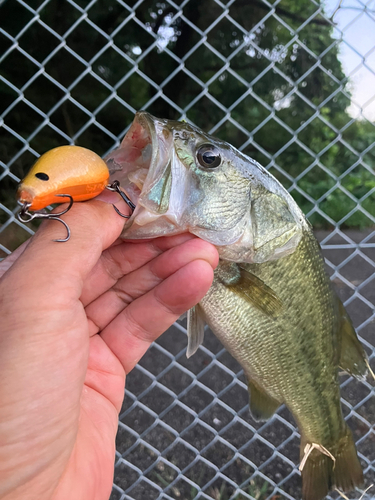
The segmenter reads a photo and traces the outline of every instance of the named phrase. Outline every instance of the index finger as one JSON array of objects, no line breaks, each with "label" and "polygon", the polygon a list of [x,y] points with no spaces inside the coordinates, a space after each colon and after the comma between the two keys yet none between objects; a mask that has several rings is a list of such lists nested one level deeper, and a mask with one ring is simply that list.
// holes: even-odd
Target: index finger
[{"label": "index finger", "polygon": [[81,297],[81,301],[85,306],[94,300],[108,290],[121,278],[139,268],[162,253],[189,240],[197,237],[189,233],[184,233],[179,235],[163,237],[151,240],[145,242],[140,240],[136,243],[123,242],[122,244],[112,246],[105,250],[85,281]]}]

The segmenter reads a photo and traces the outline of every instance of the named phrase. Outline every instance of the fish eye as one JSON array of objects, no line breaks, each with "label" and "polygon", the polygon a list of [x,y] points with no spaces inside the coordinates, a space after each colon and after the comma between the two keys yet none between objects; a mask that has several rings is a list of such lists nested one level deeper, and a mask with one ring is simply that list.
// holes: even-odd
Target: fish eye
[{"label": "fish eye", "polygon": [[197,158],[200,165],[206,168],[215,168],[221,165],[221,156],[218,150],[215,146],[209,144],[205,144],[200,147],[197,152]]},{"label": "fish eye", "polygon": [[49,176],[45,173],[43,172],[39,172],[35,174],[35,177],[39,179],[44,181],[48,181],[49,180]]}]

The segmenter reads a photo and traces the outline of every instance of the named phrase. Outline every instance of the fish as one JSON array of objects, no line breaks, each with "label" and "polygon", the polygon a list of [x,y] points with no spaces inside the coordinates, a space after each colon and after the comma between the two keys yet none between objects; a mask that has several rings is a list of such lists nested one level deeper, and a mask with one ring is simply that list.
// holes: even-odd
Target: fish
[{"label": "fish", "polygon": [[188,357],[194,354],[202,343],[206,323],[243,369],[248,383],[251,415],[258,421],[270,419],[280,405],[285,404],[295,418],[301,435],[300,468],[302,479],[302,495],[304,500],[321,500],[334,488],[347,492],[363,484],[363,474],[352,435],[342,415],[338,374],[340,369],[359,379],[365,379],[369,370],[368,359],[342,303],[334,291],[325,269],[320,247],[306,218],[287,190],[262,166],[227,143],[208,134],[189,123],[157,118],[143,111],[137,113],[120,146],[105,157],[108,167],[115,170],[117,178],[136,206],[131,218],[125,223],[121,238],[135,240],[189,232],[215,245],[220,257],[211,288],[200,302],[187,313]]}]

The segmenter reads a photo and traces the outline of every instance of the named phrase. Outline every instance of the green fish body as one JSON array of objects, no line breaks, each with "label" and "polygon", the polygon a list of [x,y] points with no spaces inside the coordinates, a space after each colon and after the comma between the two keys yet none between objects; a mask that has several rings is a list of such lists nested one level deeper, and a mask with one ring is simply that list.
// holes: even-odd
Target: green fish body
[{"label": "green fish body", "polygon": [[[319,444],[331,453],[335,460],[316,449],[311,453],[302,470],[303,482],[303,498],[314,500],[324,497],[334,485],[347,492],[363,482],[362,471],[358,461],[352,437],[342,416],[338,378],[338,366],[359,375],[366,372],[365,358],[359,343],[355,346],[359,355],[348,367],[340,362],[342,336],[348,328],[355,335],[347,317],[342,315],[343,308],[333,291],[323,266],[318,244],[311,232],[306,231],[294,253],[281,259],[261,264],[234,264],[220,263],[215,273],[214,283],[200,305],[205,320],[227,349],[242,366],[249,382],[250,408],[255,419],[264,420],[270,417],[281,403],[285,403],[297,421],[302,436],[301,455],[302,461],[306,444]],[[273,311],[262,308],[262,294],[259,295],[259,303],[255,304],[245,296],[251,294],[251,285],[244,294],[241,282],[247,273],[254,275],[271,289],[280,302],[281,306],[276,303]]]},{"label": "green fish body", "polygon": [[325,271],[320,249],[309,224],[289,193],[261,166],[226,143],[212,137],[187,123],[156,119],[146,112],[137,114],[119,149],[109,155],[106,161],[130,197],[137,200],[137,206],[123,233],[122,238],[150,238],[189,231],[217,246],[220,258],[212,286],[201,302],[188,312],[188,357],[193,354],[202,342],[206,323],[243,368],[248,381],[251,412],[256,420],[267,420],[283,402],[296,419],[301,435],[301,465],[304,500],[321,500],[334,487],[347,491],[363,483],[363,477],[351,433],[344,420],[341,409],[338,373],[340,368],[359,378],[366,376],[368,364],[366,356],[342,304],[333,290]]}]

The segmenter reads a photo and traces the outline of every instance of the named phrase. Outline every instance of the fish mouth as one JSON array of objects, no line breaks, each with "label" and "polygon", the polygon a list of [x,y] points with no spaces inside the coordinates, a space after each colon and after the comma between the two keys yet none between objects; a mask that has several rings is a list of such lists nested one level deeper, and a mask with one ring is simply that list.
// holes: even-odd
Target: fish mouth
[{"label": "fish mouth", "polygon": [[109,154],[105,159],[111,175],[111,182],[118,180],[122,188],[136,206],[132,215],[125,225],[122,238],[146,238],[181,232],[178,227],[175,215],[169,211],[172,185],[172,173],[171,166],[173,162],[173,132],[168,129],[166,120],[159,119],[144,111],[139,111],[136,115],[130,128],[121,143],[119,148]]},{"label": "fish mouth", "polygon": [[145,112],[137,112],[132,124],[121,143],[119,148],[111,152],[104,158],[109,170],[111,183],[115,180],[119,181],[122,188],[128,195],[135,205],[137,204],[146,178],[151,165],[155,162],[155,156],[157,155],[158,143],[156,136],[155,127],[152,120],[151,115]]}]

